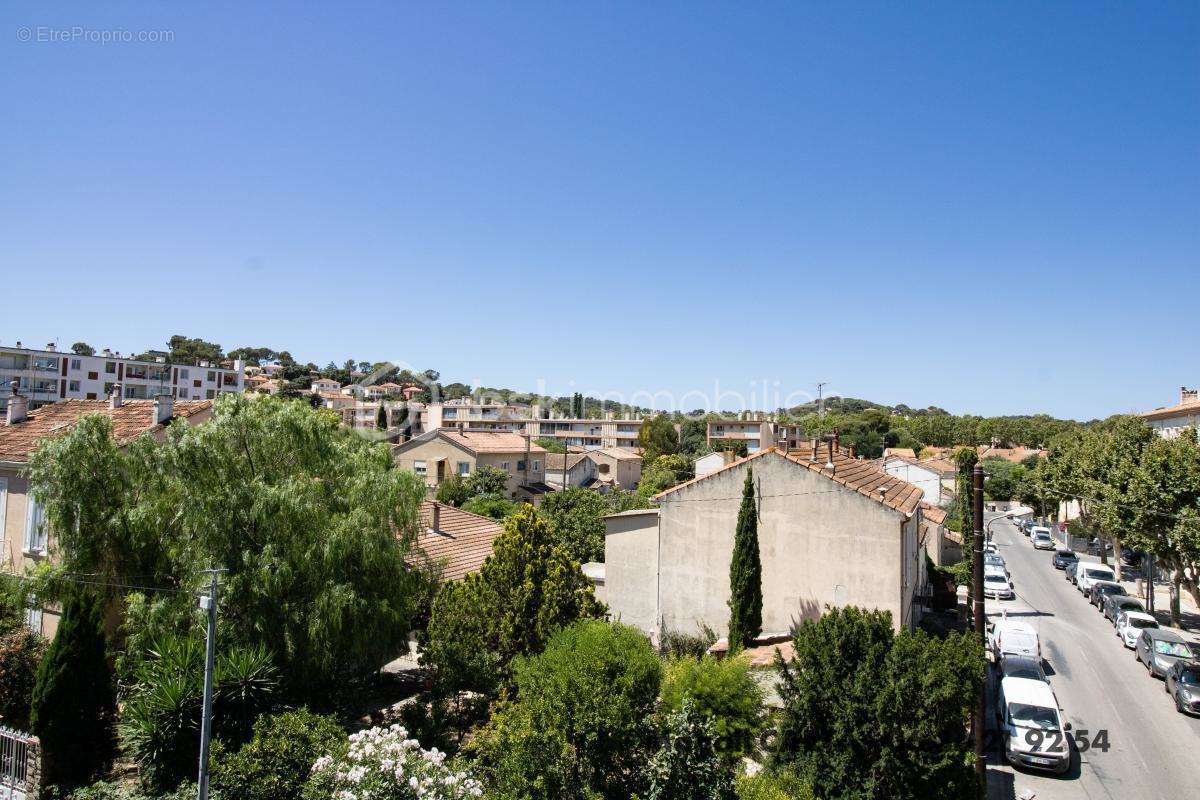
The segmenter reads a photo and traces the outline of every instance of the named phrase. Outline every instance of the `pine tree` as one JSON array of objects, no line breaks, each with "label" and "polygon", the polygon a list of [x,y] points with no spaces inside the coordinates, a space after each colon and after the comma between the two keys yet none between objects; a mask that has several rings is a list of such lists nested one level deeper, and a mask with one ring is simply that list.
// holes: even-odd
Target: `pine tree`
[{"label": "pine tree", "polygon": [[762,622],[762,610],[761,563],[757,530],[757,520],[752,469],[748,468],[739,512],[730,571],[730,616],[728,640],[731,651],[748,645],[761,630]]},{"label": "pine tree", "polygon": [[106,652],[106,642],[100,604],[93,595],[79,592],[67,598],[58,631],[39,668],[32,698],[31,729],[41,740],[43,751],[43,782],[56,787],[65,795],[76,788],[90,783],[110,762],[114,752],[113,720],[115,712],[115,692]]},{"label": "pine tree", "polygon": [[376,426],[379,430],[388,430],[388,425],[387,410],[383,403],[381,403],[377,413]]}]

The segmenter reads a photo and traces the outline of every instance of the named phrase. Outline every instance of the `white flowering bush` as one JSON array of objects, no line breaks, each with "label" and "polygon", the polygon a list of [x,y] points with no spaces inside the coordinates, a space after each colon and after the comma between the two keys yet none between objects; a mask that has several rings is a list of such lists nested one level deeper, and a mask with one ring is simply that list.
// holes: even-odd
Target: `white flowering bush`
[{"label": "white flowering bush", "polygon": [[324,756],[315,762],[305,794],[307,800],[455,800],[482,797],[482,785],[466,772],[455,771],[445,763],[445,754],[436,749],[424,750],[416,740],[409,737],[407,730],[398,724],[385,728],[374,728],[351,735],[345,753],[335,756]]}]

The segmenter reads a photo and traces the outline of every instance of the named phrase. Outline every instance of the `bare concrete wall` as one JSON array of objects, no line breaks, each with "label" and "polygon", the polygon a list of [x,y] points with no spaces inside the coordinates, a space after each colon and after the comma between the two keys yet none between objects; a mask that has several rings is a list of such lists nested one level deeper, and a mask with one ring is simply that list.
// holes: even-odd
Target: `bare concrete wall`
[{"label": "bare concrete wall", "polygon": [[614,618],[654,635],[657,631],[657,592],[658,516],[655,510],[649,512],[620,514],[606,517],[605,558],[605,584],[604,595]]},{"label": "bare concrete wall", "polygon": [[[660,514],[661,585],[659,590],[663,627],[693,633],[702,622],[724,636],[728,626],[729,570],[737,516],[747,466],[754,469],[759,518],[759,540],[763,566],[764,632],[787,633],[795,623],[818,616],[824,607],[852,605],[888,610],[897,628],[911,623],[911,599],[919,579],[921,553],[914,519],[906,521],[900,513],[773,454],[717,474],[663,498]],[[639,565],[623,541],[614,540],[613,553],[630,562],[624,569],[630,571],[617,583],[609,572],[608,598],[614,613],[645,606],[646,592],[638,587],[634,572],[639,569],[643,586],[655,584],[650,558]]]}]

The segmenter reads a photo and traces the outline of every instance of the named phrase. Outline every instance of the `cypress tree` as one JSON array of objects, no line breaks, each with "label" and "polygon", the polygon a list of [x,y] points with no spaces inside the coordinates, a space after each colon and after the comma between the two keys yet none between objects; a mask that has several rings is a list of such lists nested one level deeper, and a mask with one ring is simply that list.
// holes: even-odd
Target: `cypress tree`
[{"label": "cypress tree", "polygon": [[65,795],[74,789],[92,782],[110,762],[114,751],[113,720],[115,712],[115,691],[106,652],[106,641],[100,604],[94,595],[79,591],[67,597],[57,633],[39,667],[32,697],[30,724],[33,732],[40,738],[43,750],[43,781]]},{"label": "cypress tree", "polygon": [[755,503],[752,469],[748,468],[739,512],[730,571],[730,616],[728,640],[730,649],[734,650],[748,645],[761,630],[762,622],[762,610],[761,563],[757,530],[757,513]]}]

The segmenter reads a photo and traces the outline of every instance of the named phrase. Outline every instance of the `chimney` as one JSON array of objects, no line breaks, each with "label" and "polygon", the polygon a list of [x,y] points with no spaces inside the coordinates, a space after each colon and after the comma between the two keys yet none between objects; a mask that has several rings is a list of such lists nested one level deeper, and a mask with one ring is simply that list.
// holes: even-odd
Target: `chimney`
[{"label": "chimney", "polygon": [[816,437],[812,437],[810,443],[810,462],[816,462],[817,458],[818,444],[818,440]]},{"label": "chimney", "polygon": [[115,383],[109,398],[110,409],[116,409],[122,407],[123,401],[123,386],[119,383]]},{"label": "chimney", "polygon": [[1182,405],[1194,403],[1200,401],[1200,390],[1196,389],[1189,389],[1186,387],[1181,387],[1181,399],[1180,404]]},{"label": "chimney", "polygon": [[834,462],[834,454],[836,439],[836,432],[828,441],[828,460],[825,467],[832,472],[836,472],[836,466]]},{"label": "chimney", "polygon": [[461,421],[458,425],[458,430],[459,434],[465,437],[467,435],[466,430],[466,423]]},{"label": "chimney", "polygon": [[55,343],[51,342],[46,345],[46,350],[52,352],[56,352],[56,347]]},{"label": "chimney", "polygon": [[172,418],[173,414],[173,397],[168,393],[161,393],[154,398],[154,425],[164,424]]},{"label": "chimney", "polygon": [[838,450],[839,446],[839,429],[835,427],[832,434],[832,446],[833,450]]},{"label": "chimney", "polygon": [[19,394],[19,379],[13,379],[10,384],[11,394],[7,405],[6,418],[6,424],[11,426],[24,420],[26,417],[28,409],[28,399]]},{"label": "chimney", "polygon": [[440,503],[436,501],[433,502],[432,517],[432,529],[435,533],[440,531]]},{"label": "chimney", "polygon": [[856,458],[856,446],[853,444],[849,445],[848,454],[851,459]]}]

